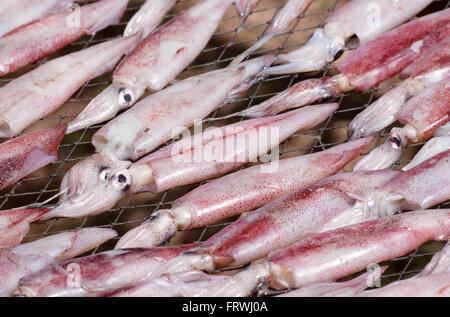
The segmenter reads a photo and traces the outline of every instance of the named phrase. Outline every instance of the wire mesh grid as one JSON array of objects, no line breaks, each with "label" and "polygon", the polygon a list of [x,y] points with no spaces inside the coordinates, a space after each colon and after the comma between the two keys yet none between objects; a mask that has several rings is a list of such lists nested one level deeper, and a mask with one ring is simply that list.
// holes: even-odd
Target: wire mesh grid
[{"label": "wire mesh grid", "polygon": [[[208,45],[196,60],[178,78],[184,78],[225,66],[236,56],[251,45],[255,43],[272,21],[277,12],[283,7],[286,1],[262,0],[243,25],[239,25],[239,17],[233,8],[229,9]],[[33,224],[25,242],[67,230],[88,227],[114,228],[121,235],[139,224],[157,210],[170,207],[172,201],[204,183],[197,184],[185,186],[159,194],[142,193],[128,197],[122,200],[112,209],[100,215],[87,217],[80,219],[59,219]],[[61,179],[71,166],[95,152],[90,142],[91,136],[103,125],[97,125],[66,136],[59,148],[59,160],[29,175],[15,184],[0,192],[0,209],[4,210],[43,201],[58,193]],[[280,159],[319,151],[344,142],[347,138],[347,126],[352,118],[391,86],[395,82],[395,78],[365,93],[352,92],[343,94],[333,100],[341,104],[340,108],[320,126],[292,136],[280,145]],[[320,23],[337,8],[345,4],[349,0],[317,0],[305,13],[298,17],[287,32],[277,35],[253,55],[276,54],[289,51],[303,45],[309,36]],[[270,77],[258,82],[243,95],[214,112],[210,117],[222,116],[261,102],[288,88],[297,82],[309,78],[334,74],[333,66],[331,65],[322,71],[308,74],[299,74]],[[35,124],[24,132],[33,131],[70,121],[100,92],[110,84],[110,74],[106,74],[83,85],[64,106],[51,115]],[[407,255],[388,262],[389,267],[382,277],[382,284],[409,277],[419,272],[435,252],[442,248],[443,243],[429,242]],[[132,0],[121,22],[91,36],[84,37],[49,57],[14,74],[0,79],[0,86],[28,71],[53,58],[114,38],[122,33],[127,22],[138,9],[143,0],[137,1]],[[179,233],[171,240],[170,245],[204,240],[235,220],[228,219],[221,223]],[[409,145],[400,161],[395,163],[395,168],[407,164],[422,144]],[[179,11],[201,0],[181,0],[165,18],[170,19]],[[434,2],[425,10],[424,14],[450,7],[450,0]],[[88,253],[92,254],[113,248],[117,240],[113,240]],[[383,142],[391,127],[378,134],[375,146]],[[204,128],[212,125],[222,125],[234,122],[229,120],[204,123]],[[344,170],[350,171],[359,158],[348,164]],[[446,202],[436,208],[450,208],[450,202]]]}]

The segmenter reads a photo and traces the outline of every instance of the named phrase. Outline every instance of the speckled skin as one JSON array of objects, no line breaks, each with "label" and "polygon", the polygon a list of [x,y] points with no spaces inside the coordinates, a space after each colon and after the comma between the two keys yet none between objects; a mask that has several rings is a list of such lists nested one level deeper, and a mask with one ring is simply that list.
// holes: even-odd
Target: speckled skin
[{"label": "speckled skin", "polygon": [[[381,171],[366,171],[338,174],[317,183],[281,197],[254,211],[225,228],[203,243],[200,250],[205,250],[217,258],[229,258],[230,262],[225,265],[241,265],[265,256],[271,251],[285,247],[313,233],[329,229],[333,221],[346,211],[351,209],[356,201],[352,196],[363,198],[400,172],[392,170],[385,170]],[[355,211],[347,220],[347,224],[363,221],[365,217]],[[339,223],[341,226],[346,224]]]},{"label": "speckled skin", "polygon": [[148,247],[161,244],[175,234],[178,229],[186,230],[203,227],[259,207],[285,194],[312,184],[337,172],[358,155],[370,144],[373,138],[368,138],[343,144],[317,153],[281,160],[271,170],[271,163],[263,164],[238,171],[207,183],[195,189],[172,203],[172,210],[160,210],[139,226],[127,232],[117,243],[116,248]]},{"label": "speckled skin", "polygon": [[[0,38],[0,77],[12,73],[21,68],[45,57],[74,41],[84,35],[88,34],[92,34],[108,26],[119,22],[127,6],[128,0],[103,0],[83,6],[77,11],[73,12],[68,10],[42,19],[33,23],[25,25],[18,29]],[[80,27],[74,26],[67,22],[76,14],[81,17],[80,23]],[[68,3],[73,1],[64,1]]]},{"label": "speckled skin", "polygon": [[405,198],[404,207],[410,209],[427,208],[443,202],[449,199],[450,195],[450,149],[427,160],[413,168],[404,172],[384,186],[384,190],[399,194]]},{"label": "speckled skin", "polygon": [[381,219],[366,222],[318,234],[294,244],[285,249],[274,251],[269,255],[268,260],[271,265],[272,275],[269,280],[270,285],[275,288],[299,287],[313,283],[328,281],[333,281],[356,272],[366,269],[368,265],[392,259],[410,252],[429,240],[444,240],[450,236],[450,210],[446,209],[439,210],[416,211]]},{"label": "speckled skin", "polygon": [[23,177],[36,170],[56,160],[57,160],[57,149],[65,134],[67,125],[63,124],[56,127],[24,135],[0,144],[0,190],[14,183]]},{"label": "speckled skin", "polygon": [[[161,192],[174,187],[190,184],[221,175],[239,167],[265,153],[297,131],[312,128],[327,118],[339,107],[334,103],[301,108],[278,116],[248,120],[206,132],[177,142],[168,149],[162,149],[160,154],[156,153],[143,158],[134,164],[146,164],[151,170],[156,183],[142,189],[154,192]],[[202,159],[196,161],[194,155],[199,153],[204,159],[213,148],[222,148],[225,144],[233,144],[233,148],[226,150],[226,158],[222,157],[222,161]],[[252,150],[247,140],[245,146],[241,146],[237,140],[244,135],[259,136],[260,145],[258,149],[259,154]],[[278,129],[278,138],[269,137],[266,133],[272,129]],[[184,142],[192,142],[192,144],[187,147],[183,146]],[[191,162],[185,161],[185,157],[191,157]],[[215,136],[218,131],[222,132],[220,137]]]},{"label": "speckled skin", "polygon": [[450,36],[450,8],[433,14],[428,15],[410,22],[382,35],[366,44],[362,45],[335,66],[339,72],[347,76],[350,80],[350,84],[361,91],[364,91],[389,78],[401,71],[419,57],[428,48],[429,48]]},{"label": "speckled skin", "polygon": [[0,296],[4,296],[10,294],[17,285],[20,279],[23,277],[48,267],[52,267],[55,263],[55,261],[68,260],[93,248],[118,235],[114,230],[109,229],[91,228],[86,228],[74,231],[68,231],[58,234],[50,236],[9,249],[0,250]]},{"label": "speckled skin", "polygon": [[117,68],[113,75],[113,81],[131,89],[135,85],[142,85],[152,90],[158,91],[162,89],[190,64],[200,53],[210,39],[228,8],[235,0],[206,0],[182,12],[144,39]]},{"label": "speckled skin", "polygon": [[137,35],[129,37],[116,39],[87,48],[52,60],[1,87],[0,92],[0,119],[4,121],[0,130],[0,137],[11,137],[18,134],[33,123],[49,114],[58,108],[66,101],[87,81],[100,75],[114,67],[118,60],[132,48],[138,39]]},{"label": "speckled skin", "polygon": [[210,182],[195,189],[172,203],[172,209],[182,206],[192,211],[192,223],[185,229],[199,228],[241,213],[264,205],[282,195],[312,184],[339,171],[350,161],[360,154],[371,142],[373,138],[367,138],[355,143],[351,142],[336,146],[329,149],[312,154],[281,160],[275,173],[264,173],[264,166],[256,166],[239,171]]},{"label": "speckled skin", "polygon": [[432,297],[441,296],[450,297],[450,245],[448,242],[446,246],[441,251],[434,255],[432,259],[420,273],[409,279],[394,282],[384,287],[363,292],[357,295],[364,297],[386,297],[399,296],[404,297],[409,296],[415,297],[434,296]]},{"label": "speckled skin", "polygon": [[50,210],[46,208],[36,208],[34,209],[16,209],[12,210],[0,211],[0,249],[11,248],[19,244],[28,231],[30,227],[30,223],[35,221]]},{"label": "speckled skin", "polygon": [[121,159],[127,159],[136,160],[171,139],[174,130],[188,128],[195,124],[194,120],[200,120],[224,104],[227,100],[235,95],[234,89],[245,90],[255,79],[261,70],[272,63],[275,57],[268,55],[235,66],[209,72],[180,81],[163,90],[144,99],[127,111],[117,117],[101,128],[92,138],[92,142],[98,152],[106,148],[110,150]]},{"label": "speckled skin", "polygon": [[[195,244],[187,244],[187,245],[168,247],[159,247],[148,249],[129,249],[109,251],[65,262],[61,262],[57,267],[50,267],[40,271],[21,280],[19,290],[23,295],[34,296],[89,296],[127,286],[136,284],[151,277],[153,273],[157,272],[164,266],[166,262],[180,253],[196,246]],[[66,282],[67,267],[75,264],[79,266],[81,275],[81,287],[69,287]]]},{"label": "speckled skin", "polygon": [[389,138],[381,145],[370,152],[370,153],[357,163],[354,169],[372,169],[387,168],[400,158],[404,150],[409,143],[416,143],[428,141],[434,134],[437,129],[447,123],[450,117],[450,76],[448,76],[438,82],[424,89],[415,95],[403,105],[396,115],[397,120],[404,124],[404,128],[395,128],[391,129]]}]

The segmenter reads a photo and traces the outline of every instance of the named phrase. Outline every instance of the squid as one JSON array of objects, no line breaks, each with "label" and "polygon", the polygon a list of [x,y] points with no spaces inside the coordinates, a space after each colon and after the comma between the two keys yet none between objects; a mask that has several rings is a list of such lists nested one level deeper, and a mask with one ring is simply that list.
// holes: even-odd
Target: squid
[{"label": "squid", "polygon": [[[126,273],[117,275],[116,283],[109,281],[105,282],[104,274],[111,278],[109,267],[123,267],[107,257],[99,269],[85,270],[96,274],[84,274],[86,287],[78,287],[73,290],[64,285],[65,267],[50,268],[22,281],[18,293],[34,296],[46,296],[58,294],[66,296],[79,292],[83,295],[97,296],[118,293],[124,288],[131,288],[142,283],[150,283],[149,290],[155,289],[154,281],[164,277],[169,273],[171,277],[184,272],[191,279],[196,276],[211,277],[199,271],[211,272],[219,268],[247,264],[267,255],[273,251],[307,239],[314,233],[326,235],[326,231],[361,222],[370,219],[393,214],[394,212],[418,206],[426,208],[450,198],[449,176],[442,173],[448,171],[450,155],[449,150],[446,155],[429,160],[406,172],[395,170],[357,171],[335,175],[312,185],[283,196],[252,212],[228,226],[199,245],[189,245],[187,250],[181,253],[168,249],[171,255],[161,261],[159,256],[143,269],[139,262],[133,261],[127,262]],[[102,259],[102,255],[98,254],[88,261],[96,268],[97,259]],[[425,235],[411,232],[412,237],[426,239]],[[250,275],[251,279],[257,279],[259,273],[252,270]],[[136,284],[137,278],[128,272],[139,272],[140,281]],[[117,249],[114,254],[120,255],[128,250]],[[448,224],[442,218],[441,225],[448,230]],[[141,244],[135,247],[146,247],[145,240],[141,239]],[[387,223],[391,217],[384,217],[380,223]],[[439,214],[439,210],[428,213],[432,215]],[[360,237],[355,241],[367,241]],[[402,237],[402,241],[408,241],[408,237]],[[418,219],[418,224],[427,219]],[[449,211],[446,215],[448,221]],[[213,293],[207,292],[211,297]],[[155,250],[165,249],[160,247]],[[444,189],[441,193],[438,189]]]},{"label": "squid", "polygon": [[[73,132],[86,126],[86,123],[91,124],[114,117],[119,110],[131,107],[144,93],[146,89],[153,91],[161,90],[172,81],[198,56],[209,41],[220,22],[223,16],[234,0],[205,0],[200,3],[180,13],[171,20],[164,24],[139,43],[127,57],[118,66],[112,75],[112,84],[89,103],[85,111],[81,112],[80,119],[76,119],[69,127],[69,131]],[[87,117],[88,122],[84,121]]]},{"label": "squid", "polygon": [[[326,19],[322,26],[316,29],[305,45],[289,53],[280,55],[277,61],[283,65],[275,66],[267,70],[266,74],[276,75],[279,74],[307,72],[320,70],[335,59],[345,47],[345,41],[355,35],[361,44],[365,44],[406,21],[421,11],[433,1],[427,0],[417,0],[413,1],[403,0],[393,2],[389,0],[353,0],[348,3],[336,11]],[[383,55],[377,50],[376,55]],[[385,46],[383,50],[387,49]]]},{"label": "squid", "polygon": [[202,272],[186,271],[181,273],[164,275],[157,278],[147,280],[134,286],[112,291],[105,296],[187,296],[234,297],[250,296],[264,288],[279,290],[293,289],[323,282],[333,281],[368,268],[373,264],[392,259],[405,254],[415,249],[424,243],[431,240],[445,241],[450,235],[450,209],[441,209],[439,210],[419,210],[381,219],[377,219],[351,225],[312,235],[285,248],[272,251],[264,262],[254,263],[233,276],[207,275]]},{"label": "squid", "polygon": [[147,191],[156,193],[165,191],[171,188],[191,184],[227,173],[265,154],[285,140],[295,132],[311,128],[326,120],[338,107],[337,103],[307,107],[276,116],[243,121],[219,128],[213,129],[184,138],[165,147],[145,157],[134,163],[120,160],[114,155],[104,152],[95,154],[72,167],[64,177],[61,184],[61,192],[64,193],[58,205],[51,211],[45,215],[44,219],[55,217],[80,217],[97,214],[107,210],[112,207],[122,198],[132,193]]},{"label": "squid", "polygon": [[[281,33],[286,31],[291,23],[299,16],[307,10],[314,0],[289,0],[281,10],[277,13],[272,22],[264,32],[261,38],[257,42],[244,52],[238,56],[233,60],[232,64],[237,64],[241,62],[253,52],[261,47],[274,36]],[[239,1],[237,1],[236,4],[239,10]],[[243,16],[246,16],[246,13],[242,13]],[[258,1],[253,1],[257,4]],[[248,8],[250,11],[251,7]]]},{"label": "squid", "polygon": [[139,32],[141,39],[145,38],[159,26],[163,19],[165,15],[175,4],[177,0],[147,0],[141,7],[138,11],[130,20],[127,24],[124,32],[124,36],[130,36]]},{"label": "squid", "polygon": [[[450,8],[442,11],[427,15],[412,21],[383,34],[372,40],[361,45],[355,50],[341,60],[336,66],[339,72],[336,76],[309,79],[299,82],[288,89],[260,104],[228,116],[232,117],[236,116],[257,117],[271,115],[330,97],[336,97],[343,93],[356,89],[360,91],[365,91],[388,79],[402,71],[414,61],[443,40],[447,40],[450,34]],[[318,56],[313,53],[308,53],[308,56]],[[261,74],[266,75],[270,68]]]},{"label": "squid", "polygon": [[373,138],[368,138],[356,143],[350,142],[317,153],[281,160],[272,172],[271,163],[267,163],[242,170],[212,181],[195,189],[172,203],[172,209],[160,210],[152,215],[149,219],[139,226],[126,233],[116,245],[116,249],[131,248],[136,245],[143,246],[160,245],[172,237],[179,230],[186,230],[198,228],[213,224],[225,219],[262,206],[279,197],[295,190],[312,184],[337,172],[357,156],[372,142]]},{"label": "squid", "polygon": [[[150,297],[154,296],[163,297],[201,297],[222,296],[222,294],[210,293],[212,288],[210,284],[215,284],[223,282],[226,287],[230,284],[230,277],[225,275],[209,275],[201,271],[188,271],[179,273],[167,274],[162,276],[139,284],[134,286],[130,286],[111,291],[92,295],[106,297]],[[378,278],[377,272],[368,272],[348,282],[334,283],[317,283],[279,296],[289,297],[296,296],[352,296],[357,294],[364,289],[374,280]],[[227,295],[234,296],[238,294],[231,294],[228,291]]]},{"label": "squid", "polygon": [[386,168],[390,166],[401,157],[403,151],[409,142],[417,143],[426,141],[431,138],[436,130],[441,126],[448,122],[450,118],[450,75],[439,82],[430,87],[426,88],[405,103],[395,118],[405,125],[401,128],[393,128],[384,144],[374,149],[366,156],[358,162],[354,169],[375,169]]},{"label": "squid", "polygon": [[[124,13],[129,0],[103,0],[70,10],[49,16],[41,20],[25,25],[18,29],[0,38],[0,76],[5,76],[45,57],[76,40],[86,34],[93,34],[103,29],[112,24],[118,23]],[[29,10],[36,10],[35,5],[23,4],[27,7],[20,6],[20,11],[24,13]],[[50,4],[50,0],[38,1],[41,10]],[[58,7],[62,5],[66,5],[72,1],[63,0],[59,2]],[[8,2],[25,2],[23,1],[5,1]],[[0,25],[2,20],[0,15]],[[55,7],[55,1],[52,1]],[[43,1],[44,5],[40,5]]]},{"label": "squid", "polygon": [[[68,260],[89,250],[117,236],[117,233],[113,229],[91,228],[74,230],[48,236],[35,241],[23,244],[10,249],[0,250],[0,296],[7,296],[16,288],[20,279],[28,275],[48,267],[52,267],[59,261]],[[70,278],[70,272],[65,278]]]},{"label": "squid", "polygon": [[[57,13],[70,8],[70,5],[76,0],[45,0],[41,1],[29,0],[17,0],[13,1],[3,1],[0,4],[0,37],[21,26],[42,18],[50,14]],[[78,0],[75,2],[83,2]]]},{"label": "squid", "polygon": [[440,153],[450,149],[450,122],[447,122],[447,124],[437,129],[434,134],[436,136],[431,139],[423,146],[421,148],[417,154],[414,157],[409,164],[402,168],[404,170],[408,170],[416,166],[426,160]]},{"label": "squid", "polygon": [[[156,247],[148,249],[140,248],[132,249],[112,250],[103,252],[88,256],[57,263],[52,267],[48,267],[24,277],[20,280],[19,287],[13,292],[17,295],[33,297],[34,296],[44,297],[51,296],[66,297],[97,296],[112,289],[116,289],[133,285],[151,276],[153,272],[173,258],[177,256],[181,253],[197,246],[199,244],[187,244],[183,245],[166,247]],[[67,277],[72,267],[77,267],[80,274],[80,283],[68,285],[67,281]]]},{"label": "squid", "polygon": [[65,123],[56,127],[26,134],[22,136],[15,138],[0,144],[0,190],[16,182],[25,176],[52,162],[56,161],[58,157],[57,153],[58,147],[64,137],[67,126]]},{"label": "squid", "polygon": [[364,297],[404,297],[408,296],[417,297],[437,297],[439,296],[450,297],[450,243],[446,243],[448,244],[439,252],[434,255],[432,259],[420,273],[411,278],[404,280],[395,282],[381,288],[370,290],[357,294],[355,296]]},{"label": "squid", "polygon": [[86,82],[112,69],[122,56],[135,45],[139,35],[134,35],[129,37],[116,39],[93,46],[52,60],[18,78],[11,81],[0,88],[0,137],[9,138],[17,135],[36,121],[43,118],[57,109],[65,102]]},{"label": "squid", "polygon": [[[120,115],[96,132],[92,139],[92,143],[95,147],[97,152],[101,152],[106,148],[120,159],[136,159],[149,152],[171,139],[173,131],[177,129],[188,128],[194,124],[196,120],[204,118],[210,113],[219,108],[252,85],[254,81],[258,80],[258,74],[274,60],[274,56],[267,55],[235,66],[209,72],[180,81],[157,93],[151,95],[139,102],[132,108]],[[119,108],[102,108],[94,103],[87,106],[77,118],[69,124],[68,131],[71,132],[114,117]]]},{"label": "squid", "polygon": [[326,282],[311,284],[277,296],[279,297],[348,297],[357,295],[367,288],[377,283],[381,276],[387,268],[387,265],[379,268],[375,267],[375,266],[367,269],[368,272],[364,273],[359,276],[348,281],[340,282]]},{"label": "squid", "polygon": [[37,220],[51,209],[45,208],[34,208],[32,209],[16,209],[4,211],[0,211],[0,249],[8,249],[13,247],[19,244],[28,232],[30,228],[30,223]]},{"label": "squid", "polygon": [[252,11],[256,8],[260,1],[261,0],[236,0],[235,2],[236,8],[238,12],[241,17],[241,24],[245,21]]},{"label": "squid", "polygon": [[405,79],[396,85],[363,111],[356,116],[349,125],[349,134],[351,139],[374,134],[396,121],[396,117],[401,110],[404,104],[412,97],[426,88],[432,86],[450,75],[450,38],[447,38],[429,50],[402,71],[400,77]]}]

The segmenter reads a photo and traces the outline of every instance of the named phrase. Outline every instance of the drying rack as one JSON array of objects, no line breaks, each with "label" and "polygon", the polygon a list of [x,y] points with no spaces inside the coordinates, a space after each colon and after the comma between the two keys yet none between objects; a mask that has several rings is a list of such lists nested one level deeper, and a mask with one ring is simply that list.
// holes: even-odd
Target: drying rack
[{"label": "drying rack", "polygon": [[[215,69],[224,67],[232,61],[234,57],[256,42],[286,1],[261,0],[258,6],[243,25],[239,25],[239,17],[236,13],[234,6],[229,9],[216,32],[207,46],[193,64],[186,69],[178,78],[184,78]],[[0,191],[0,210],[4,210],[44,201],[57,193],[63,176],[72,166],[95,152],[90,142],[91,136],[103,125],[97,125],[65,136],[58,150],[60,159],[29,175],[12,186]],[[24,241],[29,241],[67,230],[90,227],[113,228],[121,235],[139,224],[157,210],[170,207],[172,201],[204,183],[180,187],[160,194],[142,193],[128,197],[122,200],[112,209],[100,215],[87,217],[80,219],[59,219],[33,224]],[[347,139],[347,126],[353,117],[395,83],[395,78],[365,93],[352,92],[343,94],[331,100],[341,103],[341,107],[322,124],[315,128],[294,135],[280,145],[280,159],[320,151],[341,143]],[[345,4],[349,0],[317,0],[304,14],[298,17],[287,32],[277,35],[251,56],[288,52],[303,45],[309,36],[330,13]],[[256,83],[244,94],[210,115],[210,117],[219,117],[259,103],[286,89],[297,82],[305,79],[330,75],[334,72],[332,64],[320,72],[270,77]],[[34,131],[71,121],[94,97],[110,84],[110,73],[85,83],[58,111],[41,120],[24,132]],[[430,242],[404,256],[382,264],[390,266],[381,278],[382,285],[398,280],[410,277],[419,272],[434,254],[442,248],[443,242]],[[131,0],[122,21],[94,35],[84,37],[49,57],[14,74],[0,79],[0,86],[51,59],[116,37],[122,34],[127,22],[138,9],[143,0]],[[235,219],[229,219],[219,224],[210,225],[204,228],[180,232],[171,240],[170,245],[204,240],[215,233]],[[407,164],[423,144],[409,145],[402,158],[393,165],[397,168]],[[169,19],[181,10],[200,1],[198,0],[179,0],[165,19]],[[423,13],[427,14],[450,6],[450,0],[433,2]],[[117,238],[87,253],[92,254],[114,248]],[[243,119],[232,119],[205,123],[203,128],[227,124]],[[375,146],[383,143],[392,126],[378,133]],[[449,201],[434,208],[450,208]],[[350,171],[358,157],[343,170]],[[362,155],[367,154],[371,149],[367,149]]]}]

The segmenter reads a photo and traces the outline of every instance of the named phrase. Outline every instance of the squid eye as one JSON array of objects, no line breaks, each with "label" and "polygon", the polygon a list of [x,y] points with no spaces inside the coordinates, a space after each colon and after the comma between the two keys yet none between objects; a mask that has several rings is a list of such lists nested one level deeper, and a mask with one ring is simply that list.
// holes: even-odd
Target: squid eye
[{"label": "squid eye", "polygon": [[100,180],[107,180],[109,178],[110,172],[110,168],[106,167],[101,167],[99,171],[99,176]]},{"label": "squid eye", "polygon": [[128,171],[123,171],[116,173],[113,177],[113,185],[121,190],[126,191],[131,187],[131,176]]},{"label": "squid eye", "polygon": [[132,91],[130,89],[126,88],[120,88],[119,91],[119,104],[124,107],[128,107],[132,105],[134,102],[134,95]]}]

